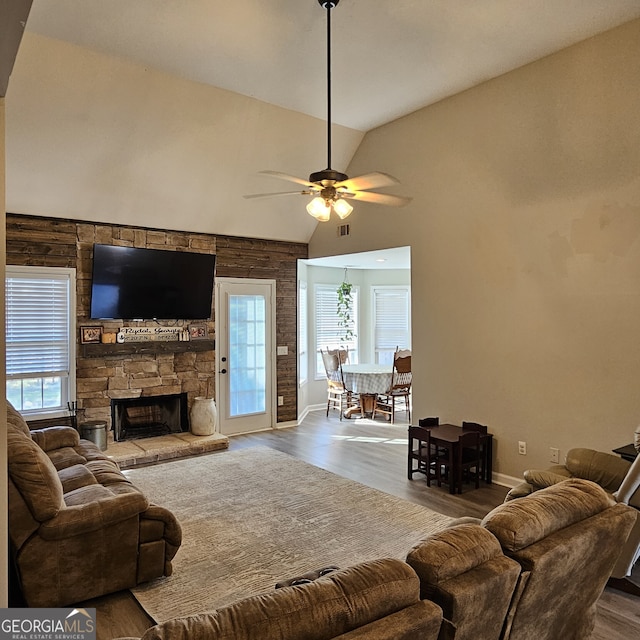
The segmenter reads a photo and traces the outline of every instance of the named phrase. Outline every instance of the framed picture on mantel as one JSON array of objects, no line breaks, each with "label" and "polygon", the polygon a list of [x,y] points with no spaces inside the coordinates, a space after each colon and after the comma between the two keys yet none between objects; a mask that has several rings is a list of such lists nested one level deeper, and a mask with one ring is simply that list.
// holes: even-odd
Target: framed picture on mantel
[{"label": "framed picture on mantel", "polygon": [[202,340],[208,338],[208,329],[206,324],[199,323],[197,324],[189,324],[189,338],[191,341],[196,340]]},{"label": "framed picture on mantel", "polygon": [[84,344],[100,343],[102,334],[102,326],[84,326],[80,328],[80,333],[81,343]]}]

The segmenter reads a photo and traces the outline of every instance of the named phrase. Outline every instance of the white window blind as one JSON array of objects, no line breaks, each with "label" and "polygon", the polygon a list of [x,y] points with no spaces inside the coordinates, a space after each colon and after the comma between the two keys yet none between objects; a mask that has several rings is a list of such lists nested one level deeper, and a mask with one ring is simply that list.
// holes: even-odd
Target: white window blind
[{"label": "white window blind", "polygon": [[410,291],[408,287],[373,287],[374,315],[374,348],[377,362],[381,364],[393,364],[393,354],[396,348],[407,349],[411,347],[410,336]]},{"label": "white window blind", "polygon": [[319,378],[326,375],[319,349],[349,347],[349,362],[358,363],[358,339],[357,335],[359,298],[357,287],[353,287],[352,293],[353,303],[351,328],[355,334],[352,339],[347,341],[343,340],[344,330],[339,324],[339,319],[337,313],[338,298],[337,285],[315,285],[315,316],[316,338],[316,373]]},{"label": "white window blind", "polygon": [[39,410],[66,409],[75,377],[75,269],[37,267],[19,267],[7,265],[6,270],[6,353],[7,397],[21,410],[26,412]]}]

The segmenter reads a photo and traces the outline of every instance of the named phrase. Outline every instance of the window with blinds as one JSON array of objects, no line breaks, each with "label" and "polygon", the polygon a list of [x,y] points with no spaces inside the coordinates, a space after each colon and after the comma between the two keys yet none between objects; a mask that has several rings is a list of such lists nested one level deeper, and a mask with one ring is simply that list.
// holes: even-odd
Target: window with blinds
[{"label": "window with blinds", "polygon": [[349,362],[358,363],[358,336],[359,295],[358,288],[354,286],[352,292],[353,296],[352,329],[355,335],[348,341],[343,340],[344,330],[339,324],[339,319],[337,313],[338,297],[336,285],[316,285],[315,290],[316,365],[316,376],[320,378],[325,377],[326,374],[320,353],[320,349],[349,347]]},{"label": "window with blinds", "polygon": [[52,417],[66,415],[67,403],[72,401],[75,390],[75,270],[64,268],[33,267],[6,266],[6,398],[21,412],[32,417],[42,413]]},{"label": "window with blinds", "polygon": [[411,349],[410,322],[410,287],[373,287],[374,322],[374,346],[376,363],[393,365],[393,354],[398,346],[401,349]]}]

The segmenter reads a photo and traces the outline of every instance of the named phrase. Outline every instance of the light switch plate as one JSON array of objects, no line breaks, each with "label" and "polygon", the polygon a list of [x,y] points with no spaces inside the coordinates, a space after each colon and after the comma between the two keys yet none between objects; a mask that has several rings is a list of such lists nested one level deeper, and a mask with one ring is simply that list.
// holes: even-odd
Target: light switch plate
[{"label": "light switch plate", "polygon": [[277,355],[279,356],[284,355],[288,355],[288,346],[284,345],[286,346],[277,346]]}]

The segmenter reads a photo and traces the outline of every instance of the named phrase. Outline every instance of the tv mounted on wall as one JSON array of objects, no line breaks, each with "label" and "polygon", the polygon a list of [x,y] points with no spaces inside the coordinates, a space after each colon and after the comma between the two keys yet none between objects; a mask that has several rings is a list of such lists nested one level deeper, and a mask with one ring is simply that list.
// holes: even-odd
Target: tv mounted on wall
[{"label": "tv mounted on wall", "polygon": [[198,253],[94,244],[90,318],[95,319],[163,320],[172,319],[209,319],[211,315],[215,262],[215,255]]}]

